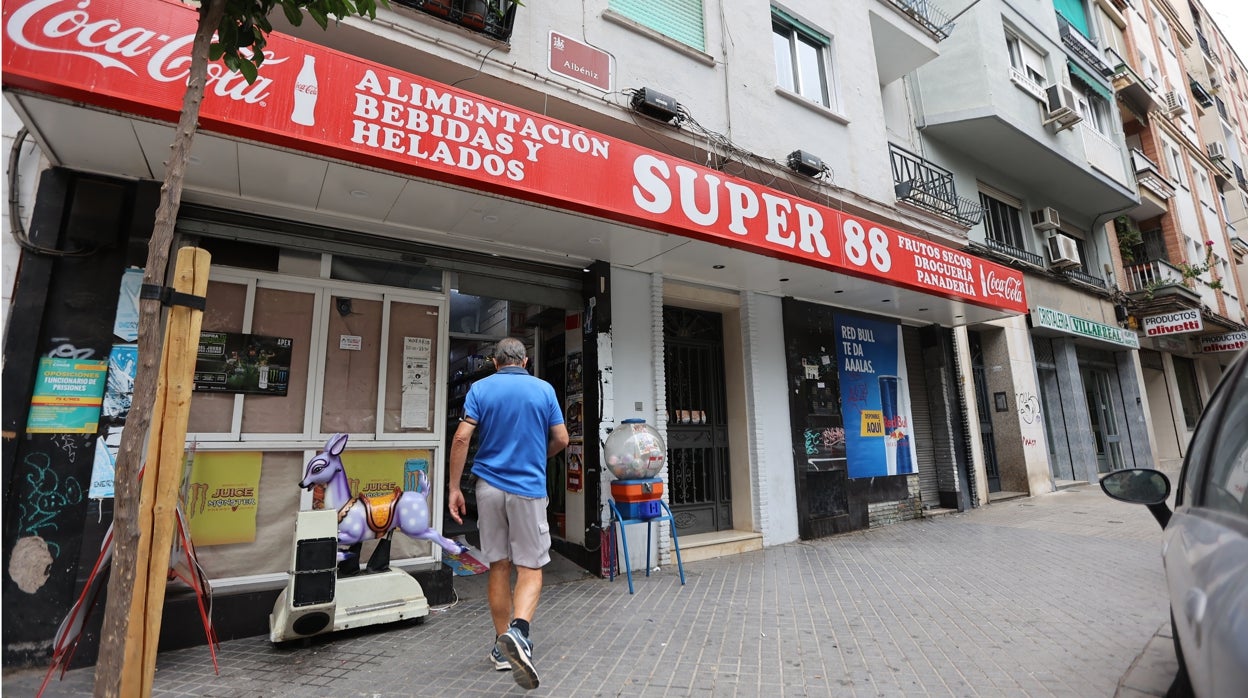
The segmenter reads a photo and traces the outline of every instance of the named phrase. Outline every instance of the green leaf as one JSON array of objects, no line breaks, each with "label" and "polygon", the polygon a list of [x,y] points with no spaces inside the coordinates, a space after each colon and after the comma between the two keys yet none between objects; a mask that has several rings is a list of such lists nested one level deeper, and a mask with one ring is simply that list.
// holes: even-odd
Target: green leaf
[{"label": "green leaf", "polygon": [[306,9],[308,13],[313,19],[322,29],[326,29],[328,25],[328,17],[321,7],[309,5]]},{"label": "green leaf", "polygon": [[280,3],[287,19],[293,26],[300,26],[303,18],[303,14],[295,3],[288,0],[284,0]]},{"label": "green leaf", "polygon": [[210,46],[209,51],[209,60],[214,62],[220,60],[225,51],[224,46],[217,42],[213,42]]},{"label": "green leaf", "polygon": [[250,84],[254,83],[258,76],[257,66],[250,61],[244,60],[239,62],[239,71],[247,81]]}]

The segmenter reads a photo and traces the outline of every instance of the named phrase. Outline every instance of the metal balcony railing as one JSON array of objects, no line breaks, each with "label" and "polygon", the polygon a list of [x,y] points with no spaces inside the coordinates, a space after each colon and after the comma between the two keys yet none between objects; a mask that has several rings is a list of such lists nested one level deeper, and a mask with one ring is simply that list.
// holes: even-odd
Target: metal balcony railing
[{"label": "metal balcony railing", "polygon": [[1189,76],[1189,84],[1194,98],[1197,103],[1204,108],[1207,108],[1214,105],[1214,98],[1204,87],[1199,81],[1194,78]]},{"label": "metal balcony railing", "polygon": [[1227,112],[1225,104],[1220,98],[1215,97],[1214,100],[1217,106],[1217,110],[1224,120],[1229,118]]},{"label": "metal balcony railing", "polygon": [[1125,267],[1125,289],[1128,293],[1137,292],[1151,292],[1165,287],[1174,286],[1186,287],[1182,271],[1167,262],[1160,260],[1155,260]]},{"label": "metal balcony railing", "polygon": [[1091,286],[1102,289],[1107,289],[1107,284],[1105,280],[1088,273],[1081,269],[1074,268],[1065,270],[1064,274],[1069,279]]},{"label": "metal balcony railing", "polygon": [[887,0],[895,7],[935,38],[938,43],[950,35],[954,26],[948,14],[929,0]]},{"label": "metal balcony railing", "polygon": [[1113,75],[1114,71],[1103,59],[1097,46],[1094,41],[1084,35],[1067,20],[1058,13],[1059,31],[1063,43],[1070,52],[1076,55],[1102,75],[1107,77]]},{"label": "metal balcony railing", "polygon": [[996,253],[1026,262],[1034,266],[1044,268],[1044,261],[1041,256],[991,238],[985,238],[984,242],[984,246]]},{"label": "metal balcony railing", "polygon": [[464,27],[472,31],[484,34],[505,42],[509,41],[512,33],[518,3],[513,0],[393,0],[397,4],[412,8]]},{"label": "metal balcony railing", "polygon": [[1198,42],[1201,49],[1206,55],[1212,56],[1211,48],[1207,39],[1199,30],[1197,33]]},{"label": "metal balcony railing", "polygon": [[975,225],[983,218],[983,208],[974,201],[958,196],[951,172],[909,151],[890,143],[890,159],[897,198],[952,219],[969,228]]},{"label": "metal balcony railing", "polygon": [[1246,180],[1244,172],[1241,166],[1237,163],[1233,163],[1234,175],[1238,184],[1242,187],[1248,188],[1248,180]]}]

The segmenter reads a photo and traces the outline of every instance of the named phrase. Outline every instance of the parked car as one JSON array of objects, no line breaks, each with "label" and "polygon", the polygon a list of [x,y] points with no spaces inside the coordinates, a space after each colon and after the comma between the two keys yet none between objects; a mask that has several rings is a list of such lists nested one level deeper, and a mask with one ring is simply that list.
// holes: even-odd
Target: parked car
[{"label": "parked car", "polygon": [[1138,469],[1116,471],[1102,478],[1101,487],[1111,498],[1147,506],[1164,528],[1162,556],[1170,604],[1174,642],[1180,668],[1170,695],[1193,695],[1203,698],[1248,696],[1248,351],[1239,356],[1219,383],[1193,434],[1179,478],[1174,511],[1166,505],[1172,487],[1166,475],[1158,470]]}]

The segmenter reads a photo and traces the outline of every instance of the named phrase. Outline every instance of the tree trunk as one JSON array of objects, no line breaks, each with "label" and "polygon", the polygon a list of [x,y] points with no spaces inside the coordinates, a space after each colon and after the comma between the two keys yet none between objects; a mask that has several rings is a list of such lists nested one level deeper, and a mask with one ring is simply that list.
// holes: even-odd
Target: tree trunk
[{"label": "tree trunk", "polygon": [[[126,625],[134,597],[139,534],[136,516],[140,489],[137,477],[142,465],[138,457],[149,431],[163,343],[161,304],[156,300],[140,300],[138,332],[139,358],[131,408],[123,434],[115,470],[114,551],[99,653],[96,667],[94,692],[96,696],[120,696],[122,669],[127,656],[139,656],[139,649],[126,647]],[[224,14],[226,0],[206,0],[200,9],[196,34],[191,49],[191,63],[186,92],[167,167],[154,227],[149,244],[143,283],[164,287],[177,212],[179,207],[189,155],[196,130],[207,77],[208,55],[212,37]]]}]

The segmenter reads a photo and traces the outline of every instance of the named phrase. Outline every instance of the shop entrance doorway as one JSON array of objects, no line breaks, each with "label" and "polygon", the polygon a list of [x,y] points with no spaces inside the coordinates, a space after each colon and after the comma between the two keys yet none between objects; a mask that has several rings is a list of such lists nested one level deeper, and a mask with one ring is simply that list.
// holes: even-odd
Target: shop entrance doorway
[{"label": "shop entrance doorway", "polygon": [[1099,474],[1123,468],[1123,457],[1121,447],[1121,436],[1112,397],[1110,376],[1106,370],[1085,368],[1083,372],[1083,379],[1089,415],[1097,453],[1097,465]]},{"label": "shop entrance doorway", "polygon": [[732,497],[729,462],[723,350],[722,317],[717,313],[664,306],[664,324],[666,395],[668,412],[669,486],[671,508],[680,536],[732,529]]}]

